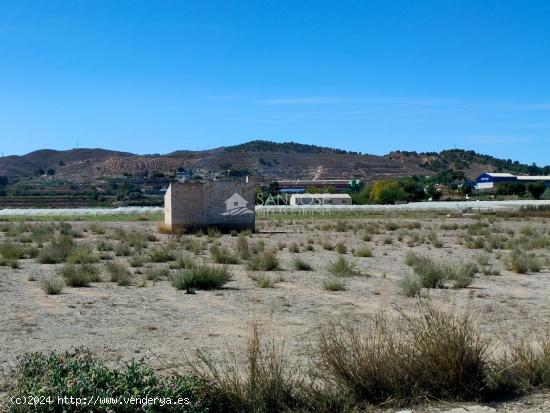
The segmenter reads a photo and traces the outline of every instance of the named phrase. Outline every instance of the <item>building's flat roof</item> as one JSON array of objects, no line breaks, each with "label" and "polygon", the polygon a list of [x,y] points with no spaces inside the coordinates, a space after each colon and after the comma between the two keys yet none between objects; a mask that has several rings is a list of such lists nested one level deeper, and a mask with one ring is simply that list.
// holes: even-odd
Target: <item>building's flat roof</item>
[{"label": "building's flat roof", "polygon": [[318,194],[294,194],[290,197],[293,198],[311,198],[315,197],[330,198],[350,198],[352,197],[348,194],[332,194],[320,193]]},{"label": "building's flat roof", "polygon": [[517,176],[517,179],[520,180],[534,180],[541,181],[550,180],[550,176]]},{"label": "building's flat roof", "polygon": [[494,173],[488,172],[487,175],[494,177],[510,177],[512,178],[516,176],[510,173]]},{"label": "building's flat roof", "polygon": [[276,181],[280,184],[282,183],[287,184],[291,183],[292,184],[301,184],[308,183],[306,184],[315,183],[349,183],[350,179],[322,179],[318,180],[280,180]]}]

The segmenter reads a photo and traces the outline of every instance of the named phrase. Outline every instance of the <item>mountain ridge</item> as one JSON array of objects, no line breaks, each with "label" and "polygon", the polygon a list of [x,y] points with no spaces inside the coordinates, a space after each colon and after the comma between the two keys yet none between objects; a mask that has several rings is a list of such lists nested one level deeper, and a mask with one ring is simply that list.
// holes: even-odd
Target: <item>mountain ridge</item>
[{"label": "mountain ridge", "polygon": [[212,172],[223,168],[247,170],[265,179],[310,179],[314,177],[381,179],[418,175],[432,176],[446,170],[462,171],[470,178],[487,171],[504,171],[519,174],[550,175],[550,166],[540,167],[477,153],[471,150],[450,149],[437,152],[393,151],[385,155],[374,155],[315,145],[303,144],[292,141],[279,143],[265,140],[253,140],[240,144],[197,151],[187,150],[178,150],[164,154],[141,154],[97,148],[82,148],[66,150],[42,149],[23,155],[13,155],[0,158],[0,174],[14,179],[43,173],[50,168],[56,175],[65,179],[81,181],[99,177],[129,174],[141,174],[154,172],[172,174],[182,168],[205,172]]}]

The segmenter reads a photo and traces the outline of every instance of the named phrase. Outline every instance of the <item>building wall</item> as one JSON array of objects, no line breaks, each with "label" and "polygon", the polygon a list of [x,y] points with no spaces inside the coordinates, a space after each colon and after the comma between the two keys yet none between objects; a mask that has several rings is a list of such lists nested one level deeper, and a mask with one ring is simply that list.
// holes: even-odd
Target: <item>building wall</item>
[{"label": "building wall", "polygon": [[290,205],[352,205],[352,200],[350,196],[342,197],[330,197],[326,198],[316,194],[308,194],[307,197],[292,195],[290,201]]},{"label": "building wall", "polygon": [[[255,224],[254,204],[255,188],[253,183],[227,181],[197,182],[172,183],[165,197],[165,224],[172,229],[190,230],[208,227],[217,227],[223,230],[240,229],[249,229],[254,230]],[[227,207],[224,201],[234,195],[238,194],[248,202],[245,207],[228,213]],[[236,215],[230,214],[236,212]]]}]

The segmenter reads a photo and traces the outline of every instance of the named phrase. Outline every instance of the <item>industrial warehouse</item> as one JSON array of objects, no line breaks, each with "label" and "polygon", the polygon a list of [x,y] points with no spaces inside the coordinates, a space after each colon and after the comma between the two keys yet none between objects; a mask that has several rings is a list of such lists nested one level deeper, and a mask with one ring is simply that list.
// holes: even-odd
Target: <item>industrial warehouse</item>
[{"label": "industrial warehouse", "polygon": [[480,190],[490,190],[495,188],[495,185],[505,183],[521,183],[526,184],[538,182],[544,182],[547,188],[550,188],[550,176],[517,176],[510,173],[494,173],[488,172],[480,175],[476,178],[475,189]]}]

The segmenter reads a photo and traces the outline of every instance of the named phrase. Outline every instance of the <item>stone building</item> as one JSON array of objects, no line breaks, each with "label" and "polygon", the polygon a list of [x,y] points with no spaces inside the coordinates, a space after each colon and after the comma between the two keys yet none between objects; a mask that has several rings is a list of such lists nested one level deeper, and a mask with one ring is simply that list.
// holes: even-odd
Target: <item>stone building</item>
[{"label": "stone building", "polygon": [[247,229],[254,231],[255,227],[255,216],[254,207],[255,185],[247,180],[247,182],[225,181],[192,181],[171,183],[164,197],[165,223],[166,228],[174,231],[178,230],[187,231],[203,228],[215,227],[223,231]]}]

